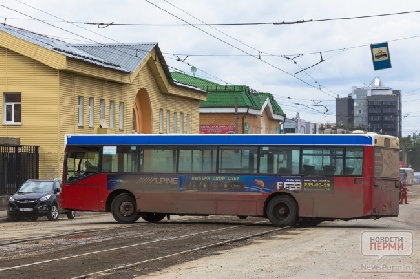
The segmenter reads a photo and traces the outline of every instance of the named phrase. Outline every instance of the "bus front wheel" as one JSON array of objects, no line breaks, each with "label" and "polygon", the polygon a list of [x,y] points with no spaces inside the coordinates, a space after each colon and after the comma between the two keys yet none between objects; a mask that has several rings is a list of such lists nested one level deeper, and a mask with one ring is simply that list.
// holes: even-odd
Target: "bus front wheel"
[{"label": "bus front wheel", "polygon": [[292,226],[296,225],[298,210],[297,205],[295,201],[290,197],[281,195],[282,196],[277,196],[272,199],[269,203],[266,210],[267,215],[272,224],[277,227]]},{"label": "bus front wheel", "polygon": [[126,224],[131,223],[133,223],[137,221],[139,217],[136,208],[136,203],[135,199],[132,195],[125,193],[118,195],[113,201],[111,205],[111,208],[112,214],[114,218],[117,222]]}]

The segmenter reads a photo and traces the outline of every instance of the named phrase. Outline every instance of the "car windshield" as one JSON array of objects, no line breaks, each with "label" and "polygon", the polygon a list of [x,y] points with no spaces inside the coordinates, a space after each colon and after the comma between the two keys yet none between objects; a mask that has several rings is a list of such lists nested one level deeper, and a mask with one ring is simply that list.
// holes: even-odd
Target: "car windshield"
[{"label": "car windshield", "polygon": [[26,181],[20,188],[18,191],[20,193],[35,193],[48,192],[53,190],[53,181]]}]

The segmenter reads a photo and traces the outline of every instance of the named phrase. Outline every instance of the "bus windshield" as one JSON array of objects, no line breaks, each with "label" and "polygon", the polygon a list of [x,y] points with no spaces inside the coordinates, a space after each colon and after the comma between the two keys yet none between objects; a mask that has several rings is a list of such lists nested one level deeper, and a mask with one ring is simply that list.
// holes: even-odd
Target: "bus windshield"
[{"label": "bus windshield", "polygon": [[65,177],[66,181],[69,181],[81,178],[81,177],[93,174],[98,172],[99,158],[99,147],[71,147],[66,153],[65,167],[66,173]]}]

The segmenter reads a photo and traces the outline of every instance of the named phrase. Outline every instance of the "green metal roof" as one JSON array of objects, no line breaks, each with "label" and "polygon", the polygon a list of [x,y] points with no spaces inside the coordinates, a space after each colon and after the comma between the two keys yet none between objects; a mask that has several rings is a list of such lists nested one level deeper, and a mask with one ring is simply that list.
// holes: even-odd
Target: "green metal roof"
[{"label": "green metal roof", "polygon": [[235,96],[237,99],[237,107],[246,107],[254,109],[261,109],[268,97],[270,99],[274,114],[284,115],[283,111],[270,93],[252,93],[250,87],[245,85],[223,85],[200,78],[182,73],[178,72],[171,72],[172,78],[176,81],[183,84],[196,87],[207,91],[207,97],[206,101],[200,101],[200,108],[206,108],[235,107]]},{"label": "green metal roof", "polygon": [[219,84],[210,81],[185,74],[178,72],[171,72],[171,75],[174,80],[180,83],[187,85],[196,87],[205,90],[207,90],[207,88],[219,85]]}]

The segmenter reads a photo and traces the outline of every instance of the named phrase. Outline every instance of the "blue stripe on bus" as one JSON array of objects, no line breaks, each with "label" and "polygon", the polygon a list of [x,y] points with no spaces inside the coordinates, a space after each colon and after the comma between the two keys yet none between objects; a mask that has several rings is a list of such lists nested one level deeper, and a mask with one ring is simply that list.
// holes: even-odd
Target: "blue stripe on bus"
[{"label": "blue stripe on bus", "polygon": [[285,135],[223,135],[209,134],[165,135],[123,134],[125,135],[66,135],[66,144],[69,145],[221,145],[219,144],[227,145],[373,145],[373,138],[371,135],[363,134],[326,135],[307,135],[302,134],[296,135],[289,134]]}]

